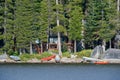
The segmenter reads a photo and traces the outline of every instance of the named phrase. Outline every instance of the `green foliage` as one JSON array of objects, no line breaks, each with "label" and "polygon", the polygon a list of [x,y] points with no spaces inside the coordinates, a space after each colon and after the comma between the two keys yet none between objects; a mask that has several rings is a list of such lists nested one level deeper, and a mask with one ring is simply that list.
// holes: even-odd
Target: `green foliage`
[{"label": "green foliage", "polygon": [[68,52],[63,52],[62,55],[62,57],[65,57],[70,58],[71,56],[72,55]]},{"label": "green foliage", "polygon": [[17,8],[15,12],[16,12],[16,18],[15,22],[16,28],[15,26],[16,30],[16,34],[15,32],[16,36],[16,40],[17,46],[19,48],[24,48],[28,47],[30,41],[31,42],[35,40],[35,33],[33,27],[35,28],[35,27],[33,24],[34,20],[33,16],[34,18],[33,7],[33,2],[28,0],[24,1],[16,1],[16,5],[17,3],[16,8]]},{"label": "green foliage", "polygon": [[62,52],[64,52],[68,51],[68,47],[67,44],[63,43],[62,48]]},{"label": "green foliage", "polygon": [[57,26],[52,29],[53,32],[58,33],[56,32],[61,32],[65,33],[66,31],[66,30],[63,26],[59,25],[61,26]]},{"label": "green foliage", "polygon": [[99,40],[100,39],[108,41],[112,39],[115,34],[115,27],[116,27],[114,23],[113,22],[115,21],[116,15],[116,9],[115,5],[116,3],[112,0],[101,0],[103,1],[99,0],[100,1],[96,0],[89,0],[87,4],[86,2],[87,6],[87,13],[85,19],[86,19],[85,32],[85,42],[88,43],[86,42],[91,42],[95,40]]},{"label": "green foliage", "polygon": [[34,55],[33,53],[33,55],[27,54],[22,54],[21,56],[20,54],[21,61],[25,61],[35,58]]},{"label": "green foliage", "polygon": [[14,6],[14,1],[10,1],[4,0],[6,1],[0,1],[0,29],[4,29],[3,33],[0,35],[0,39],[3,39],[5,43],[3,47],[2,48],[3,50],[8,51],[8,49],[13,47],[14,46],[13,41],[13,39],[12,39],[14,35],[14,8],[15,4]]},{"label": "green foliage", "polygon": [[[41,14],[39,16],[38,15],[39,19],[38,23],[41,23],[38,25],[36,25],[40,27],[36,30],[38,31],[37,36],[42,42],[47,42],[47,35],[48,25],[49,27],[48,22],[48,13],[49,15],[48,10],[47,0],[42,0],[39,6],[40,6],[40,9],[38,8],[40,11],[41,12],[37,14]],[[36,17],[36,18],[37,18],[38,17]]]},{"label": "green foliage", "polygon": [[81,28],[83,28],[82,21],[83,17],[82,8],[81,1],[75,0],[73,0],[70,5],[71,5],[69,13],[69,18],[70,16],[69,22],[69,26],[68,33],[69,31],[68,35],[69,33],[69,38],[72,40],[78,40],[82,39],[82,37],[81,33],[83,29]]},{"label": "green foliage", "polygon": [[56,49],[51,49],[47,52],[58,54],[58,50]]},{"label": "green foliage", "polygon": [[19,54],[16,50],[15,52],[11,49],[9,49],[8,52],[9,56],[10,55],[18,56]]},{"label": "green foliage", "polygon": [[81,51],[76,53],[77,57],[79,58],[86,57],[90,57],[92,50],[83,50]]},{"label": "green foliage", "polygon": [[41,54],[24,54],[20,55],[21,60],[24,61],[31,60],[32,59],[36,59],[40,60],[42,58],[48,57],[52,55],[53,54],[47,53],[49,52],[45,52]]},{"label": "green foliage", "polygon": [[43,53],[39,55],[41,56],[36,56],[37,59],[39,59],[51,56],[53,54],[47,53],[49,52],[45,52]]},{"label": "green foliage", "polygon": [[[107,41],[108,41],[115,36],[116,32],[116,30],[120,30],[120,25],[119,27],[120,22],[118,18],[119,18],[119,11],[117,14],[116,4],[117,0],[82,0],[59,0],[59,4],[57,6],[56,4],[56,0],[8,0],[4,0],[6,1],[1,0],[0,3],[0,29],[4,29],[4,32],[0,31],[0,39],[4,40],[4,47],[3,45],[2,50],[8,51],[9,54],[18,54],[13,52],[20,49],[28,49],[30,45],[29,42],[35,43],[35,40],[39,39],[42,42],[47,42],[48,34],[49,30],[53,29],[54,30],[49,32],[51,33],[54,32],[56,37],[56,33],[58,32],[62,33],[66,33],[70,40],[80,40],[84,37],[86,43],[92,45],[92,41],[100,39]],[[58,18],[60,26],[57,26],[56,19]],[[85,26],[82,25],[82,20],[85,20]],[[83,30],[84,34],[82,35],[81,33]],[[67,51],[63,47],[63,51]]]}]

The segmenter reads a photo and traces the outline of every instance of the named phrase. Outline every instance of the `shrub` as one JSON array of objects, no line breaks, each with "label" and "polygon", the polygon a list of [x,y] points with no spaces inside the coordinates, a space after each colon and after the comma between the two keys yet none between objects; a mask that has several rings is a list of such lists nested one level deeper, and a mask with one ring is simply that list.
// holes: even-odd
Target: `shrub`
[{"label": "shrub", "polygon": [[61,56],[65,57],[70,58],[71,56],[69,52],[65,52],[61,54],[63,55]]},{"label": "shrub", "polygon": [[86,57],[90,57],[92,50],[83,50],[81,51],[76,53],[77,57],[79,58]]},{"label": "shrub", "polygon": [[34,58],[34,54],[30,55],[31,54],[24,54],[20,55],[20,57],[22,61],[26,61],[31,59]]},{"label": "shrub", "polygon": [[26,61],[32,59],[36,59],[34,58],[41,60],[39,59],[43,58],[53,55],[47,52],[45,52],[41,54],[24,54],[20,55],[20,57],[22,61]]},{"label": "shrub", "polygon": [[53,54],[47,53],[49,52],[45,52],[39,55],[36,55],[36,58],[39,59],[51,56]]},{"label": "shrub", "polygon": [[12,55],[17,56],[20,54],[16,51],[15,52],[11,49],[8,50],[8,55]]},{"label": "shrub", "polygon": [[64,43],[63,42],[62,48],[62,52],[67,52],[68,50],[67,49],[67,45]]},{"label": "shrub", "polygon": [[56,49],[50,49],[49,52],[52,53],[58,53],[58,50]]}]

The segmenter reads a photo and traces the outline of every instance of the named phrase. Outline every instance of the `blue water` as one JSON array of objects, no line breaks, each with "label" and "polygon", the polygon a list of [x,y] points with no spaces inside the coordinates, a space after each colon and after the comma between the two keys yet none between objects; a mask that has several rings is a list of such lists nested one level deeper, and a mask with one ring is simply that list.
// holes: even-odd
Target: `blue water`
[{"label": "blue water", "polygon": [[120,65],[102,65],[86,64],[0,64],[0,80],[120,80]]}]

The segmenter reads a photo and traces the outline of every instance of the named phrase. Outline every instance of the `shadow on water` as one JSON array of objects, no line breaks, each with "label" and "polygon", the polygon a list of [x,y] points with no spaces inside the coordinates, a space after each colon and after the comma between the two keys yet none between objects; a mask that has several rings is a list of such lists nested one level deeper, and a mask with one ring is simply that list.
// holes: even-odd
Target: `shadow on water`
[{"label": "shadow on water", "polygon": [[115,65],[115,64],[106,65],[102,65],[86,64],[0,64],[0,80],[120,80],[120,75],[119,77],[120,71],[120,66],[119,64]]}]

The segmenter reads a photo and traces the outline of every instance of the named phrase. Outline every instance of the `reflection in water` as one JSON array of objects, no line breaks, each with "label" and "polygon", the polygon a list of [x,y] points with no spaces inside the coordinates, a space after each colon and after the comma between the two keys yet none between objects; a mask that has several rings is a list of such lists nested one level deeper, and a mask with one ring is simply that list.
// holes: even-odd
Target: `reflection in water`
[{"label": "reflection in water", "polygon": [[95,65],[91,64],[93,65],[87,64],[0,64],[0,80],[120,80],[120,75],[119,77],[120,71],[120,65]]}]

